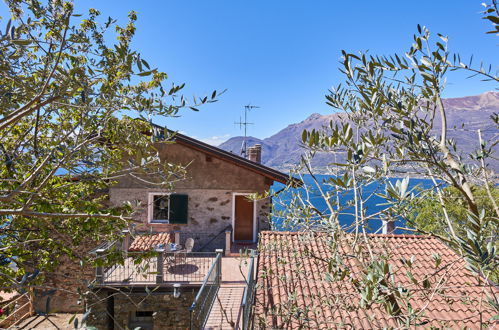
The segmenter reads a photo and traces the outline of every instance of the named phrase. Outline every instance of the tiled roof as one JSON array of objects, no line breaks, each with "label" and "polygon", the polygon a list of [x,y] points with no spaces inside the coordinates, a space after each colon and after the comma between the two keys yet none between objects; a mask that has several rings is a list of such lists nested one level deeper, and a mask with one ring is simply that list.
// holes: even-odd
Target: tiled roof
[{"label": "tiled roof", "polygon": [[147,251],[153,249],[160,244],[169,244],[175,241],[171,233],[157,233],[159,234],[137,235],[130,246],[129,251]]},{"label": "tiled roof", "polygon": [[[341,239],[333,240],[329,233],[261,232],[258,265],[258,273],[255,314],[255,324],[260,328],[272,329],[311,328],[315,329],[346,328],[360,328],[367,329],[391,327],[406,328],[396,318],[388,314],[383,304],[375,303],[361,307],[359,290],[366,289],[362,282],[353,284],[365,268],[370,255],[365,244],[357,242],[356,246],[364,248],[361,253],[354,253],[351,249],[354,235],[343,233]],[[498,295],[499,291],[495,287],[480,285],[485,281],[465,269],[465,261],[435,237],[407,235],[369,235],[368,240],[373,254],[380,262],[385,256],[391,266],[390,276],[379,281],[394,280],[395,286],[405,288],[411,296],[410,303],[415,310],[419,312],[419,317],[411,323],[411,328],[416,326],[446,328],[480,328],[480,323],[492,325],[494,313],[485,301],[490,293]],[[341,270],[351,270],[342,277],[333,271],[339,265]],[[407,306],[401,303],[402,315],[407,315]],[[435,258],[437,254],[441,260],[438,266]],[[417,284],[408,275],[409,269]],[[407,266],[412,257],[412,267]],[[333,260],[342,260],[342,265]]]}]

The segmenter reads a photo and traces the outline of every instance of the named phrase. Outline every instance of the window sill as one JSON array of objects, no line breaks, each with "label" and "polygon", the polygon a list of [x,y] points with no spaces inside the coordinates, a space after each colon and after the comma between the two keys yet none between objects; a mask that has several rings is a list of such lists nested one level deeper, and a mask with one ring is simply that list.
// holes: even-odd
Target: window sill
[{"label": "window sill", "polygon": [[148,225],[159,226],[186,226],[189,225],[185,223],[181,223],[163,222],[149,222]]}]

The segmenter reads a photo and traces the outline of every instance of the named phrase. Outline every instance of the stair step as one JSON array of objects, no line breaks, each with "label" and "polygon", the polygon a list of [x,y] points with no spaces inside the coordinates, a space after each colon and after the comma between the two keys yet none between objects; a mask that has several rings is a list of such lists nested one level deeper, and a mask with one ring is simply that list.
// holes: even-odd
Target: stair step
[{"label": "stair step", "polygon": [[235,324],[238,320],[241,302],[244,292],[244,286],[225,286],[222,284],[218,292],[217,297],[211,310],[206,324],[205,329],[221,329],[235,329]]}]

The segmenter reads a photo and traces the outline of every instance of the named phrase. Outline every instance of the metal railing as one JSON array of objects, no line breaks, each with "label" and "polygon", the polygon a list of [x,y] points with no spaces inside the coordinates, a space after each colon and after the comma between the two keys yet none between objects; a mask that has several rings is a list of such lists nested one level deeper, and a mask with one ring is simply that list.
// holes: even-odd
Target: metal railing
[{"label": "metal railing", "polygon": [[221,277],[222,250],[218,250],[217,255],[207,274],[199,291],[193,303],[189,309],[190,313],[190,329],[203,329],[206,323],[220,287]]},{"label": "metal railing", "polygon": [[247,283],[243,295],[241,306],[242,323],[240,328],[243,330],[250,329],[251,325],[252,315],[252,311],[255,294],[255,286],[256,284],[254,270],[255,251],[251,250],[250,256],[250,260],[248,268]]},{"label": "metal railing", "polygon": [[[201,246],[198,251],[202,251],[208,247],[215,241],[217,240],[221,242],[224,246],[225,240],[225,236],[226,231],[232,230],[232,225],[228,225],[217,234],[215,235]],[[216,248],[222,248],[222,247],[219,242]],[[225,246],[224,249],[231,248],[226,246]]]},{"label": "metal railing", "polygon": [[199,252],[210,251],[214,251],[217,249],[225,249],[225,238],[222,234],[215,232],[216,233],[204,232],[196,232],[180,231],[179,234],[180,242],[178,243],[185,246],[185,241],[189,238],[193,238],[195,242],[194,246],[193,251]]},{"label": "metal railing", "polygon": [[183,252],[159,252],[154,256],[141,257],[144,252],[129,252],[123,264],[115,264],[108,267],[100,266],[96,268],[96,280],[97,284],[115,285],[133,285],[158,284],[176,282],[202,283],[211,266],[217,255],[213,252],[209,253],[193,252],[189,253]]}]

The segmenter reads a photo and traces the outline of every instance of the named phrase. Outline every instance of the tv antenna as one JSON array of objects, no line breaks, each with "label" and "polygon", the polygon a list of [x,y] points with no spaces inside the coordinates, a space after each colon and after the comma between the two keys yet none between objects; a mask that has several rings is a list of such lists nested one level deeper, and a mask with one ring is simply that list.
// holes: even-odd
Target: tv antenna
[{"label": "tv antenna", "polygon": [[261,108],[258,106],[254,106],[250,104],[244,106],[244,121],[240,116],[240,121],[235,123],[235,124],[240,126],[240,129],[243,129],[244,126],[244,136],[243,141],[241,147],[240,155],[245,158],[246,158],[246,151],[247,147],[246,145],[247,133],[247,129],[248,125],[252,125],[255,123],[248,122],[247,115],[248,117],[248,112],[252,110],[252,109]]}]

